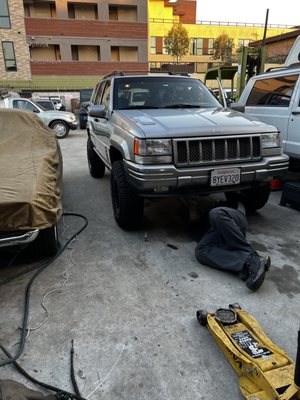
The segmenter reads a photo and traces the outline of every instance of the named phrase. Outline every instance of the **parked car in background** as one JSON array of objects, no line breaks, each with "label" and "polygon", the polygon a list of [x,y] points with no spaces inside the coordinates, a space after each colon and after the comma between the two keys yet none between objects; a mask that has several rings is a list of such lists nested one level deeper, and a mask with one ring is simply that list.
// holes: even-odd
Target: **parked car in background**
[{"label": "parked car in background", "polygon": [[26,246],[30,244],[38,255],[44,256],[54,254],[58,250],[59,244],[57,232],[57,224],[62,214],[62,159],[60,147],[53,131],[44,124],[36,114],[14,109],[0,109],[0,121],[1,125],[0,138],[0,169],[1,173],[0,186],[0,248],[6,248],[14,246]]},{"label": "parked car in background", "polygon": [[283,141],[283,151],[290,156],[292,164],[299,165],[300,161],[300,67],[300,63],[289,66],[276,69],[252,77],[248,82],[244,89],[238,102],[231,105],[231,108],[235,109],[264,122],[276,126],[282,135]]},{"label": "parked car in background", "polygon": [[280,134],[276,128],[228,108],[223,108],[203,83],[197,79],[185,76],[158,75],[127,75],[119,73],[106,76],[96,85],[90,101],[87,130],[87,155],[90,174],[96,178],[102,178],[107,167],[111,172],[111,196],[115,220],[123,229],[135,228],[142,221],[144,206],[144,198],[153,197],[204,195],[223,191],[229,200],[243,200],[248,211],[253,211],[261,208],[267,203],[270,192],[270,181],[273,177],[283,175],[288,169],[288,156],[282,154],[282,144]]},{"label": "parked car in background", "polygon": [[65,106],[62,101],[60,97],[56,96],[40,96],[36,97],[33,97],[32,100],[43,105],[42,102],[46,102],[44,107],[47,109],[52,109],[52,108],[48,108],[48,102],[51,102],[53,104],[53,109],[56,110],[61,111],[65,111]]},{"label": "parked car in background", "polygon": [[38,99],[36,100],[30,99],[33,101],[37,104],[41,106],[47,110],[56,110],[55,106],[51,100],[42,100]]},{"label": "parked car in background", "polygon": [[45,124],[47,126],[54,130],[56,136],[60,139],[67,137],[69,133],[70,129],[73,130],[77,129],[78,124],[76,118],[76,117],[73,113],[69,112],[53,110],[48,110],[39,104],[29,99],[22,98],[17,94],[11,94],[5,89],[0,89],[0,108],[14,108],[32,112],[36,113],[38,116]]}]

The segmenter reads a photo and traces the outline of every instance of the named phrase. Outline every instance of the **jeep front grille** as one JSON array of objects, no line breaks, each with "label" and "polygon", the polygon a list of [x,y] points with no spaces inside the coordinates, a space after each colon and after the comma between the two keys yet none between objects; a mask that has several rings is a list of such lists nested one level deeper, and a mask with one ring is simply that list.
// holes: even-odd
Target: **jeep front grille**
[{"label": "jeep front grille", "polygon": [[234,162],[238,161],[245,162],[252,160],[259,160],[261,157],[261,153],[260,136],[243,136],[231,137],[214,138],[176,139],[173,140],[174,144],[175,164],[180,167],[181,166],[205,164],[215,163]]}]

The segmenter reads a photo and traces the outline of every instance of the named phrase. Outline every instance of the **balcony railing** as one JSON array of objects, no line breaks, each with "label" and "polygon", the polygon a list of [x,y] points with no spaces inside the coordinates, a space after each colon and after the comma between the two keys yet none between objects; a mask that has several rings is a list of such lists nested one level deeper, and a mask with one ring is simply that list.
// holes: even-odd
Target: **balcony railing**
[{"label": "balcony railing", "polygon": [[[200,25],[221,26],[225,26],[246,27],[251,27],[264,28],[264,24],[262,23],[257,23],[239,22],[217,21],[201,21],[196,20],[196,25]],[[173,23],[177,21],[179,21],[178,20],[174,18],[170,19],[158,18],[149,18],[149,22],[156,23]],[[268,28],[290,29],[294,28],[294,26],[293,25],[273,24],[268,24]],[[188,24],[190,23],[186,23],[184,24]]]}]

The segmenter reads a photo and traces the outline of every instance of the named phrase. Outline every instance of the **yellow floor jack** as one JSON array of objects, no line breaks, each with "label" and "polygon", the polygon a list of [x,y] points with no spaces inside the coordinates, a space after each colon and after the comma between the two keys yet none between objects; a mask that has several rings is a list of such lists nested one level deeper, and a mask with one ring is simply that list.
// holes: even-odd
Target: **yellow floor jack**
[{"label": "yellow floor jack", "polygon": [[196,314],[198,322],[204,326],[206,325],[212,334],[238,375],[240,388],[243,395],[247,400],[289,400],[300,399],[300,330],[298,333],[298,348],[296,365],[293,361],[282,349],[277,346],[267,337],[254,317],[242,310],[238,303],[234,303],[229,305],[228,309],[220,308],[213,313],[209,313],[205,310],[198,310]]}]

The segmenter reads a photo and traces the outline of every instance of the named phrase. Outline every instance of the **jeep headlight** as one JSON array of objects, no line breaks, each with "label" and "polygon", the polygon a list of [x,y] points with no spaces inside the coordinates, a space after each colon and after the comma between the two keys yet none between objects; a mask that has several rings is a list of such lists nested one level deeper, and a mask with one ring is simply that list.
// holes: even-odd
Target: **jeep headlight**
[{"label": "jeep headlight", "polygon": [[140,164],[161,163],[168,163],[172,162],[172,143],[171,139],[141,139],[135,138],[134,143],[134,149],[135,161]]},{"label": "jeep headlight", "polygon": [[262,154],[263,156],[276,155],[280,155],[282,151],[282,146],[281,137],[279,133],[279,132],[275,133],[265,134],[262,134],[261,138],[262,142]]}]

